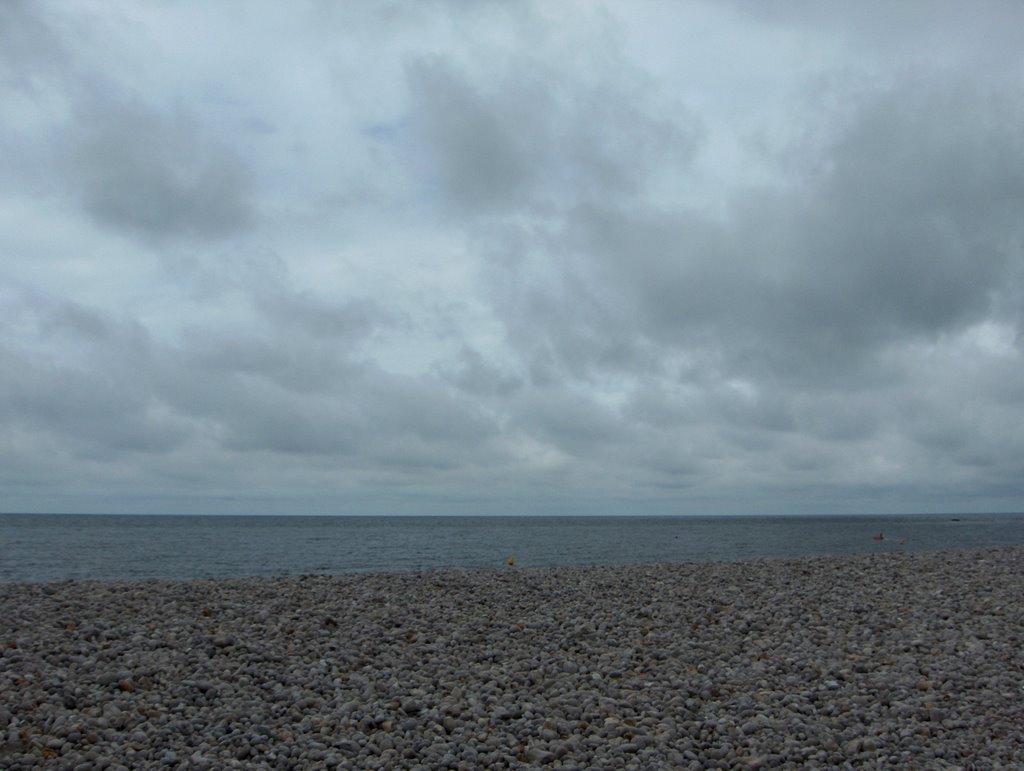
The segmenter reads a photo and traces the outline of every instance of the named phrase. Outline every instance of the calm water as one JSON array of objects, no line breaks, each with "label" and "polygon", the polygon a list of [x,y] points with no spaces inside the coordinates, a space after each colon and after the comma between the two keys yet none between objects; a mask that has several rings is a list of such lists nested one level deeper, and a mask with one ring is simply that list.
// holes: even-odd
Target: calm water
[{"label": "calm water", "polygon": [[[502,567],[511,555],[521,567],[728,560],[756,557],[908,551],[1024,545],[1024,515],[966,515],[819,517],[392,517],[235,517],[71,515],[0,515],[0,582],[35,582],[74,579],[192,578],[453,568]],[[886,540],[873,541],[871,535],[883,531]]]}]

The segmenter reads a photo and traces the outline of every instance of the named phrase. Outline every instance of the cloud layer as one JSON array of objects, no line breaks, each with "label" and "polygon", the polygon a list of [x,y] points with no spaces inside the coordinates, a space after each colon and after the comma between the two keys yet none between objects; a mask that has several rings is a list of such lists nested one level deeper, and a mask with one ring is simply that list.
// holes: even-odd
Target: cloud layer
[{"label": "cloud layer", "polygon": [[1024,510],[1024,440],[1024,219],[1024,83],[1014,5],[982,3],[966,22],[955,6],[867,15],[841,5],[817,16],[800,4],[622,3],[279,5],[232,6],[69,5],[5,3],[0,16],[0,478],[4,510],[328,513],[739,513]]}]

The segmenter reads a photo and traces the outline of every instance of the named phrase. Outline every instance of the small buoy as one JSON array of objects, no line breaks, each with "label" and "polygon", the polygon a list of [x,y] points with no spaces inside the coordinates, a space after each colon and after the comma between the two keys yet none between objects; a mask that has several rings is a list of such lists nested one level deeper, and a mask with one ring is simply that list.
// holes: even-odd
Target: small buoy
[{"label": "small buoy", "polygon": [[509,557],[506,563],[510,566],[514,566],[515,562],[514,558],[513,557]]}]

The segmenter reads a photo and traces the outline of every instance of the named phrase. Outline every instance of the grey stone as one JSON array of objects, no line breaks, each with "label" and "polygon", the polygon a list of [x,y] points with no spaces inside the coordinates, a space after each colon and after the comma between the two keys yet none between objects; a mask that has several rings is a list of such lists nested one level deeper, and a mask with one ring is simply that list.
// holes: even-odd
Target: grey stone
[{"label": "grey stone", "polygon": [[[18,618],[17,647],[0,648],[0,752],[11,767],[32,767],[31,752],[61,753],[61,767],[304,768],[517,767],[610,768],[823,768],[844,765],[958,767],[970,761],[991,768],[1021,767],[1024,712],[1011,663],[1020,637],[1019,596],[1024,595],[1023,549],[976,552],[758,561],[749,563],[292,578],[112,585],[95,582],[61,586],[58,607],[43,607],[34,588],[7,584],[0,593],[0,620]],[[68,606],[82,619],[75,635],[67,634]]]}]

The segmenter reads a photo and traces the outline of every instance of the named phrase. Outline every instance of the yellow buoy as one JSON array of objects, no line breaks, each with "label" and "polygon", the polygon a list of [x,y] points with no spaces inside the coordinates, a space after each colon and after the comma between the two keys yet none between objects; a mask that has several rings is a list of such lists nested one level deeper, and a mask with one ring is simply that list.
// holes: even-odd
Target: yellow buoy
[{"label": "yellow buoy", "polygon": [[507,561],[508,565],[510,566],[514,566],[515,562],[514,558],[513,557],[509,557]]}]

